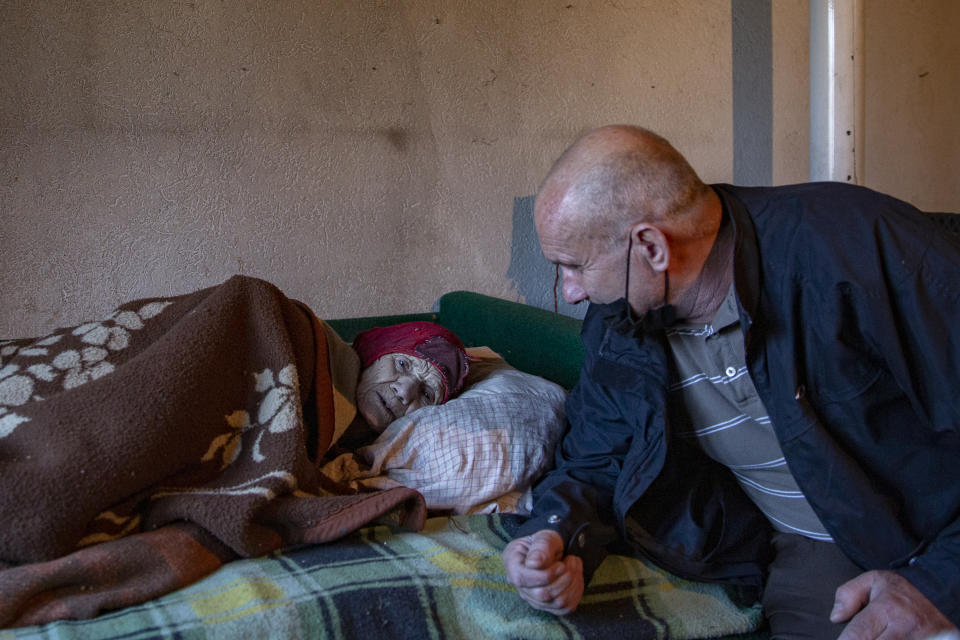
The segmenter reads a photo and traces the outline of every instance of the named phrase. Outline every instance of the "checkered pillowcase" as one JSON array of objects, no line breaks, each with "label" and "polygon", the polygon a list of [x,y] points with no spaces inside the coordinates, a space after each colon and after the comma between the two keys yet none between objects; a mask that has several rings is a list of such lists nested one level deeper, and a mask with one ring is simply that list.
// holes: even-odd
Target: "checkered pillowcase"
[{"label": "checkered pillowcase", "polygon": [[554,449],[563,430],[565,393],[562,387],[542,378],[512,368],[498,355],[485,347],[467,350],[479,361],[472,362],[465,392],[442,405],[422,408],[392,423],[372,445],[359,449],[357,455],[379,476],[418,490],[423,494],[430,509],[451,510],[455,513],[525,511],[521,497],[552,463]]}]

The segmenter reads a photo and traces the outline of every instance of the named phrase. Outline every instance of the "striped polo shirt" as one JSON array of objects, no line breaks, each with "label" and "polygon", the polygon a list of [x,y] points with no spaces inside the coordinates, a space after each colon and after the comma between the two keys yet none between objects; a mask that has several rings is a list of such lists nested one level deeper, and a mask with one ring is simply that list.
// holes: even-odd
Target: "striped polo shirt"
[{"label": "striped polo shirt", "polygon": [[732,286],[711,323],[698,325],[678,323],[666,332],[676,365],[669,390],[674,433],[697,443],[708,456],[730,469],[743,489],[778,531],[800,534],[816,540],[832,541],[798,486],[787,465],[765,408],[747,371],[744,346],[734,290]]}]

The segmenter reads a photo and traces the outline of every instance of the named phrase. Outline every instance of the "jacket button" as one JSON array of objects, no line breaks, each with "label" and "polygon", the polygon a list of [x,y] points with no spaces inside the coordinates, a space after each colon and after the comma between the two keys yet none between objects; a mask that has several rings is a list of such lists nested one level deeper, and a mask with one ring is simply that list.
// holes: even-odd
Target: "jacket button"
[{"label": "jacket button", "polygon": [[802,384],[796,388],[795,393],[795,400],[801,400],[805,395],[805,386]]},{"label": "jacket button", "polygon": [[551,524],[556,524],[560,522],[560,518],[557,514],[552,514],[547,518],[547,522]]}]

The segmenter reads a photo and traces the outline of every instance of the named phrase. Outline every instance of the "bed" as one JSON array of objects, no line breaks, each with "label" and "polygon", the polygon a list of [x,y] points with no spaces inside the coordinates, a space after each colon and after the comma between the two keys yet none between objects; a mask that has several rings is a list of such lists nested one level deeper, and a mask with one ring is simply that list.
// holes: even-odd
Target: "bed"
[{"label": "bed", "polygon": [[[36,638],[364,638],[587,638],[610,637],[649,638],[765,638],[760,606],[733,589],[684,581],[632,556],[611,555],[598,570],[577,612],[562,618],[535,611],[522,602],[506,580],[499,555],[522,519],[523,485],[509,501],[486,500],[470,505],[451,504],[439,509],[435,498],[420,531],[405,530],[389,511],[372,523],[323,544],[292,544],[259,557],[230,561],[196,582],[156,598],[84,620],[66,620],[0,630],[0,640]],[[476,353],[504,360],[494,370],[520,371],[567,390],[575,383],[582,358],[578,321],[551,312],[466,291],[442,295],[432,311],[415,314],[326,320],[346,342],[363,329],[412,320],[432,320],[452,329]]]}]

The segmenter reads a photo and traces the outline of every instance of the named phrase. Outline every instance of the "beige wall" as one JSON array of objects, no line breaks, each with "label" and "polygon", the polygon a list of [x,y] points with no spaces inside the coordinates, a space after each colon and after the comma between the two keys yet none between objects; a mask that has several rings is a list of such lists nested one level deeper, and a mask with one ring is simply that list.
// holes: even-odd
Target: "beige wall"
[{"label": "beige wall", "polygon": [[[3,3],[0,27],[0,338],[34,335],[101,315],[133,297],[174,294],[221,282],[235,272],[266,278],[328,317],[424,311],[446,290],[470,289],[510,299],[520,297],[506,274],[511,259],[514,199],[530,195],[554,158],[578,133],[602,123],[629,122],[647,125],[670,138],[709,181],[731,181],[732,175],[731,3],[727,0],[510,1],[458,2],[448,0],[224,2],[22,0]],[[807,2],[803,0],[777,0],[772,13],[774,183],[805,181],[808,172]],[[930,138],[955,134],[954,111],[936,120]],[[928,53],[950,47],[943,28]],[[878,154],[882,142],[871,135],[869,143]]]},{"label": "beige wall", "polygon": [[727,2],[431,2],[427,1],[111,2],[37,0],[6,3],[0,23],[0,223],[3,237],[0,336],[30,335],[102,315],[127,298],[183,292],[222,281],[235,271],[264,277],[329,317],[426,310],[443,291],[466,288],[510,298],[505,272],[509,259],[513,197],[531,195],[553,158],[583,129],[609,122],[642,122],[674,138],[710,179],[729,179],[731,103],[729,73],[729,6]]},{"label": "beige wall", "polygon": [[865,99],[864,184],[906,200],[925,210],[960,212],[960,38],[960,3],[955,0],[871,0],[866,4],[864,39],[865,54],[864,85]]}]

